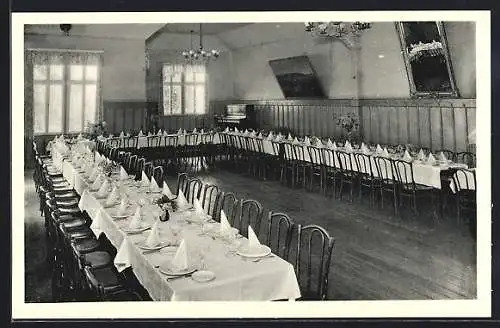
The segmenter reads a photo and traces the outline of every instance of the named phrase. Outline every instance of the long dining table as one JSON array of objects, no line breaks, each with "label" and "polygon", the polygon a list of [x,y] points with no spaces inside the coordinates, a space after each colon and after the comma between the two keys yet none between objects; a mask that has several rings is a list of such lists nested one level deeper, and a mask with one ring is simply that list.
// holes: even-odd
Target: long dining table
[{"label": "long dining table", "polygon": [[[145,222],[153,223],[157,208],[151,201],[161,195],[149,193],[143,188],[138,188],[132,180],[121,184],[120,191],[128,197],[131,204],[129,217],[122,219],[116,219],[113,214],[117,207],[106,208],[104,201],[96,196],[89,188],[91,184],[83,169],[68,160],[62,159],[62,174],[80,196],[79,209],[87,212],[92,220],[91,228],[97,237],[103,232],[117,250],[114,264],[119,272],[131,267],[138,280],[148,292],[154,301],[235,301],[244,300],[253,301],[294,300],[301,297],[300,290],[293,266],[288,262],[274,254],[258,260],[238,255],[225,240],[202,230],[199,224],[189,223],[196,213],[191,210],[172,212],[167,222],[157,222],[161,241],[172,245],[156,251],[146,251],[139,246],[148,236],[151,230],[146,230],[141,233],[131,234],[126,232],[136,208],[141,203]],[[179,238],[184,239],[188,250],[189,266],[198,268],[202,261],[203,267],[215,273],[215,279],[208,282],[199,282],[186,278],[172,280],[159,269],[163,263],[172,259],[176,250]],[[244,237],[240,237],[242,246],[248,240]],[[180,229],[180,237],[173,233]],[[217,222],[211,225],[217,231]]]}]

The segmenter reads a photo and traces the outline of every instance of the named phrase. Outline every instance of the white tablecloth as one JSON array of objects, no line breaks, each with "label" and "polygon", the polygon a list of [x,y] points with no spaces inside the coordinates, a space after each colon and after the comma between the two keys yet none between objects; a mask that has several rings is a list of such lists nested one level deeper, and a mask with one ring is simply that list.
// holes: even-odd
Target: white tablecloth
[{"label": "white tablecloth", "polygon": [[[160,301],[228,301],[245,300],[260,301],[284,299],[295,299],[300,297],[300,291],[293,267],[290,263],[276,256],[257,262],[248,261],[237,255],[229,256],[224,242],[218,239],[214,239],[209,236],[200,236],[200,226],[188,224],[182,219],[189,213],[173,213],[170,221],[159,223],[160,235],[162,239],[168,240],[171,235],[169,227],[173,224],[182,224],[182,237],[187,242],[190,258],[194,260],[194,255],[198,250],[203,249],[207,252],[205,263],[207,269],[213,271],[216,276],[215,280],[205,283],[199,283],[189,278],[184,278],[171,281],[167,281],[168,276],[161,273],[155,267],[172,258],[174,253],[171,247],[164,248],[159,252],[143,254],[143,250],[136,245],[137,242],[144,241],[149,234],[149,230],[138,235],[128,235],[122,229],[128,226],[130,218],[123,220],[115,220],[110,215],[110,209],[103,208],[103,200],[96,199],[95,194],[87,190],[88,184],[82,176],[68,162],[63,166],[64,176],[75,175],[72,180],[77,192],[81,194],[80,209],[86,211],[93,220],[91,227],[96,236],[103,232],[118,251],[115,260],[115,266],[121,271],[128,267],[132,268],[138,280],[149,293],[153,300]],[[132,203],[139,198],[151,198],[156,196],[148,195],[131,188],[128,193]],[[146,205],[145,210],[146,216],[152,220],[152,216],[147,214],[155,209],[152,205]],[[129,210],[134,213],[136,204]]]}]

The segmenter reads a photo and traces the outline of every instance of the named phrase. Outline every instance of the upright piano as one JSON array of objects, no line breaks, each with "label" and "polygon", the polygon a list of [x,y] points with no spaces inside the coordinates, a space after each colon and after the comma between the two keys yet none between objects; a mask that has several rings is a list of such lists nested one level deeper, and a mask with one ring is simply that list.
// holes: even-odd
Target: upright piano
[{"label": "upright piano", "polygon": [[254,105],[246,104],[230,104],[225,107],[224,115],[216,115],[215,120],[216,126],[222,129],[226,127],[232,128],[236,127],[239,129],[250,129],[257,130],[256,114],[254,109]]}]

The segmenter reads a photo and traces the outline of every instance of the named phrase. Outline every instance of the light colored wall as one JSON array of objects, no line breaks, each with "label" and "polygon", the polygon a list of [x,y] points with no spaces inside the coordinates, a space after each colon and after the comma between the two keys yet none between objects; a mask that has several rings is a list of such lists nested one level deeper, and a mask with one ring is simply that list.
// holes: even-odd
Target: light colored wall
[{"label": "light colored wall", "polygon": [[[302,23],[277,23],[254,24],[220,34],[221,38],[232,50],[234,98],[246,100],[285,99],[268,62],[272,59],[303,55],[308,55],[328,98],[332,99],[345,98],[361,99],[374,98],[407,98],[411,95],[398,35],[393,22],[377,22],[372,24],[372,28],[363,32],[361,39],[361,48],[358,52],[347,49],[341,41],[327,41],[314,39],[305,31]],[[475,23],[461,22],[450,22],[445,24],[453,67],[458,87],[463,98],[475,98]]]},{"label": "light colored wall", "polygon": [[[155,102],[160,100],[161,82],[161,71],[163,63],[174,63],[185,62],[181,52],[191,48],[190,34],[185,34],[164,32],[146,44],[146,50],[150,57],[150,68],[147,81],[147,97],[148,101]],[[208,63],[207,67],[207,71],[209,75],[209,100],[230,99],[234,97],[232,73],[232,54],[228,52],[225,44],[219,38],[206,34],[203,38],[203,46],[207,49],[216,49],[220,50],[220,57],[215,60]],[[199,41],[198,36],[193,36],[193,48],[197,48]]]},{"label": "light colored wall", "polygon": [[458,89],[462,98],[476,98],[476,68],[475,33],[476,31],[474,22],[445,22],[445,29],[447,37],[451,60]]},{"label": "light colored wall", "polygon": [[128,100],[141,101],[145,101],[146,97],[145,90],[145,41],[138,39],[127,39],[72,36],[44,35],[25,35],[25,48],[77,49],[86,50],[104,50],[103,57],[102,85],[103,101],[124,101]]}]

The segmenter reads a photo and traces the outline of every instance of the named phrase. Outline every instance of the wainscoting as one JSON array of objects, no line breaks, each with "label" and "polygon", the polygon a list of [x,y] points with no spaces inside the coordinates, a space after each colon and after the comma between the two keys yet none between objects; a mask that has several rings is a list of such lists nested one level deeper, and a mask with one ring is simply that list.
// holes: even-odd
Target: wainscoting
[{"label": "wainscoting", "polygon": [[337,99],[327,100],[277,100],[255,101],[211,101],[210,111],[214,113],[223,113],[225,105],[232,103],[241,103],[254,104],[260,128],[265,130],[286,128],[299,135],[314,135],[320,137],[331,137],[338,139],[342,137],[344,132],[336,123],[339,118],[348,113],[359,116],[360,128],[358,132],[363,141],[384,144],[412,144],[433,149],[447,149],[455,151],[464,151],[468,149],[468,136],[475,129],[476,119],[476,104],[475,99],[448,99],[444,100],[422,99],[365,99],[359,100]]},{"label": "wainscoting", "polygon": [[147,122],[147,110],[148,106],[145,101],[104,101],[103,106],[103,120],[107,122],[108,126],[108,131],[113,134],[118,134],[122,131],[127,132],[139,132],[141,129],[146,130]]}]

